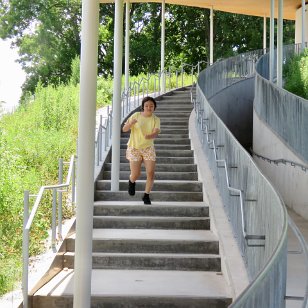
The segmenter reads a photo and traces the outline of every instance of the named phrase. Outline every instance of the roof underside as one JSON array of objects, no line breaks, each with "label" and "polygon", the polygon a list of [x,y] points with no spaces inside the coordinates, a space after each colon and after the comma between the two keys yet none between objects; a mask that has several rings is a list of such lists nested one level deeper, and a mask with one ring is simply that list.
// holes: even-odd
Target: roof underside
[{"label": "roof underside", "polygon": [[[214,10],[247,15],[265,17],[263,16],[270,17],[270,0],[165,0],[165,4],[173,4],[189,6],[204,8],[209,8],[213,7]],[[283,19],[295,20],[296,10],[301,7],[302,0],[283,0],[283,8],[284,6],[283,15]],[[131,3],[135,3],[152,2],[161,3],[163,0],[153,0],[149,1],[143,0],[130,0]],[[278,0],[275,0],[275,16],[277,19],[278,13],[277,14],[278,7]],[[114,0],[100,0],[101,3],[114,3]]]}]

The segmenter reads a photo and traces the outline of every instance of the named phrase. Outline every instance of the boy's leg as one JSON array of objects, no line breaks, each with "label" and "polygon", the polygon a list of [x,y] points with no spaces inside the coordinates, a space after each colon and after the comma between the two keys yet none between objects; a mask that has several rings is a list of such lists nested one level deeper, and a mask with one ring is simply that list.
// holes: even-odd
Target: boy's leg
[{"label": "boy's leg", "polygon": [[154,181],[155,169],[155,161],[148,160],[144,160],[144,166],[145,164],[147,178],[146,180],[145,193],[149,194],[153,186]]},{"label": "boy's leg", "polygon": [[142,161],[130,161],[130,178],[129,178],[132,183],[134,183],[139,177],[141,173],[141,167]]},{"label": "boy's leg", "polygon": [[128,191],[129,195],[133,196],[135,195],[135,191],[136,181],[140,175],[141,171],[141,161],[130,161],[130,167],[131,173],[129,177],[128,186]]}]

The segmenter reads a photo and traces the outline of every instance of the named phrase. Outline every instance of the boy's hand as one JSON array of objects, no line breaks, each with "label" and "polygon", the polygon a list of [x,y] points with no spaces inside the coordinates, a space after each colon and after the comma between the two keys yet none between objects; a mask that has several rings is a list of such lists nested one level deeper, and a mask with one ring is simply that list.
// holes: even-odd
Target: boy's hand
[{"label": "boy's hand", "polygon": [[136,122],[137,124],[137,119],[132,119],[130,122],[131,126],[135,124]]},{"label": "boy's hand", "polygon": [[156,138],[158,134],[160,131],[158,128],[154,128],[152,134],[149,134],[145,135],[145,139],[152,139]]}]

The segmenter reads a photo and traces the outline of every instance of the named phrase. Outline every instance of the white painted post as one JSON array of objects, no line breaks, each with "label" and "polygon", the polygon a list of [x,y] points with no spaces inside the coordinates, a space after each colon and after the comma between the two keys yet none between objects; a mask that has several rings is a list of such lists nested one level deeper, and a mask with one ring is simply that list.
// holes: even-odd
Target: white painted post
[{"label": "white painted post", "polygon": [[114,77],[113,98],[112,113],[113,111],[112,132],[112,155],[111,178],[111,191],[118,191],[119,189],[120,156],[120,136],[121,114],[121,86],[122,68],[123,28],[123,0],[115,0],[115,11],[114,42]]},{"label": "white painted post", "polygon": [[29,293],[29,280],[28,276],[29,270],[29,229],[25,229],[29,218],[29,191],[24,191],[24,203],[23,224],[23,239],[22,244],[23,252],[22,257],[23,255],[23,265],[22,282],[23,304],[23,308],[28,308],[29,306],[28,291]]},{"label": "white painted post", "polygon": [[266,16],[264,16],[263,21],[263,53],[266,54],[267,40],[267,21]]},{"label": "white painted post", "polygon": [[214,16],[213,11],[213,7],[211,7],[210,12],[210,65],[214,64],[213,63],[213,50],[214,46],[213,39],[213,20]]},{"label": "white painted post", "polygon": [[[125,44],[125,90],[127,94],[128,95],[129,95],[128,91],[129,87],[129,62],[130,44],[129,46],[130,40],[130,0],[126,0],[126,15],[125,19],[126,25]],[[127,101],[129,101],[129,97],[128,96]]]},{"label": "white painted post", "polygon": [[273,82],[274,66],[274,38],[275,32],[274,25],[275,27],[274,11],[275,7],[274,6],[274,0],[271,0],[270,20],[270,42],[269,61],[269,79],[272,83]]},{"label": "white painted post", "polygon": [[161,92],[164,93],[165,93],[166,89],[165,84],[165,0],[162,1],[161,16]]},{"label": "white painted post", "polygon": [[78,142],[77,178],[76,215],[75,265],[74,280],[74,308],[89,308],[91,301],[92,252],[93,202],[94,180],[95,130],[96,108],[97,74],[98,40],[99,12],[99,4],[98,0],[82,0],[81,49],[80,74],[80,102],[79,119]]},{"label": "white painted post", "polygon": [[304,50],[305,46],[305,35],[306,21],[305,7],[306,8],[305,0],[302,0],[302,51]]},{"label": "white painted post", "polygon": [[282,87],[282,82],[283,56],[283,0],[279,0],[278,3],[278,19],[277,24],[278,22],[277,37],[277,85],[278,87]]}]

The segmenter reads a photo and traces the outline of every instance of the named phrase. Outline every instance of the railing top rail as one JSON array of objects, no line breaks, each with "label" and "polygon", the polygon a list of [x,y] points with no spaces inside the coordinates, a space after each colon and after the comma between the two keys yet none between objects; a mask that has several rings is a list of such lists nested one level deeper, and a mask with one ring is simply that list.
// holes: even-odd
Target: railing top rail
[{"label": "railing top rail", "polygon": [[44,192],[45,190],[62,188],[64,187],[68,187],[72,176],[74,160],[76,156],[72,155],[70,160],[68,174],[67,173],[67,178],[65,183],[52,185],[41,186],[41,187],[37,196],[29,217],[29,218],[25,227],[26,230],[30,230],[31,226],[40,203]]}]

